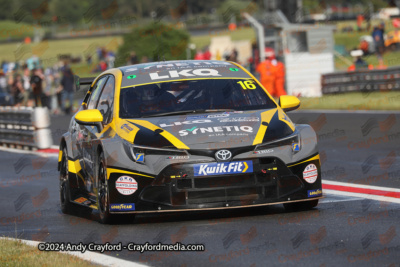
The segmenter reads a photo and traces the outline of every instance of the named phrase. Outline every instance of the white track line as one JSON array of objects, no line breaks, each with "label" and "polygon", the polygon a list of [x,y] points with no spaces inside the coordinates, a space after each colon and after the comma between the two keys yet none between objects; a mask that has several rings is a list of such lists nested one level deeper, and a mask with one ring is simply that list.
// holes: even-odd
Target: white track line
[{"label": "white track line", "polygon": [[374,186],[359,184],[349,183],[339,182],[328,180],[323,180],[322,182],[323,184],[327,184],[334,185],[351,187],[356,188],[361,188],[375,190],[387,191],[396,192],[400,192],[400,189],[396,188],[382,187],[378,186]]},{"label": "white track line", "polygon": [[361,198],[370,199],[385,202],[400,203],[400,199],[388,197],[374,195],[368,194],[354,193],[350,192],[336,191],[338,190],[323,189],[323,193],[332,194],[334,195],[349,196]]},{"label": "white track line", "polygon": [[[102,265],[102,266],[123,267],[127,266],[130,267],[144,267],[149,265],[147,265],[140,264],[133,262],[129,261],[120,259],[110,256],[98,253],[92,252],[87,251],[83,253],[79,252],[74,252],[60,251],[60,252],[72,255],[95,264]],[[36,247],[37,248],[40,242],[28,240],[18,239],[6,237],[0,237],[2,239],[14,240],[18,240],[25,244]]]},{"label": "white track line", "polygon": [[[400,199],[396,198],[378,195],[372,194],[357,193],[337,190],[327,189],[323,189],[323,193],[331,194],[335,195],[348,196],[363,198],[375,200],[379,201],[396,203],[400,203]],[[400,192],[400,189],[376,186],[361,185],[357,184],[340,182],[331,181],[327,180],[323,180],[322,184],[344,186],[354,188],[368,189],[373,190],[377,190],[389,192]]]},{"label": "white track line", "polygon": [[24,150],[12,148],[8,148],[0,146],[0,151],[11,152],[11,153],[28,154],[36,155],[51,156],[58,157],[58,154],[56,153],[50,153],[27,150]]}]

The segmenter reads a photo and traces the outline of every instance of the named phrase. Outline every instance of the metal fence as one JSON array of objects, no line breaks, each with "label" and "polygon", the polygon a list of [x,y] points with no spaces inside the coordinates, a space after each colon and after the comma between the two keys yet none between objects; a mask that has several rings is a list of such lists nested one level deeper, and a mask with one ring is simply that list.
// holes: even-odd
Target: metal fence
[{"label": "metal fence", "polygon": [[0,144],[4,146],[23,147],[42,149],[50,148],[53,143],[50,128],[49,130],[50,122],[49,112],[47,108],[42,108],[40,107],[36,108],[22,107],[18,108],[14,107],[0,107]]},{"label": "metal fence", "polygon": [[400,90],[400,67],[395,67],[382,70],[366,70],[350,72],[339,72],[327,74],[321,76],[322,92],[324,94],[328,94],[352,92],[364,92],[377,91]]}]

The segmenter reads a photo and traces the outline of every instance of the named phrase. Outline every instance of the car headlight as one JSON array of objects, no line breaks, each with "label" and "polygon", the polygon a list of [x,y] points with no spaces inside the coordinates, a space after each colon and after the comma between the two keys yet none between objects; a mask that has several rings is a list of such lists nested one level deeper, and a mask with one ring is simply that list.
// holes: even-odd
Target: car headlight
[{"label": "car headlight", "polygon": [[155,155],[176,156],[187,156],[189,155],[187,151],[185,150],[176,149],[164,148],[157,148],[153,147],[136,145],[129,143],[125,140],[124,143],[125,150],[132,160],[138,163],[144,163],[144,159],[146,155]]},{"label": "car headlight", "polygon": [[262,151],[274,148],[281,148],[286,146],[290,146],[292,149],[293,154],[295,154],[299,152],[301,148],[300,136],[297,132],[293,134],[284,138],[279,139],[265,143],[260,144],[256,146],[254,151],[257,155],[257,151]]}]

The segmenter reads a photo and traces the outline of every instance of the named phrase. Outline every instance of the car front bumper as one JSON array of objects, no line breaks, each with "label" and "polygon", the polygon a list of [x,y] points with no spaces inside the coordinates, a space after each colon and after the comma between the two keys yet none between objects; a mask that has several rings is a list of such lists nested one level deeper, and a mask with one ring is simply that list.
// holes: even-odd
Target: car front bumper
[{"label": "car front bumper", "polygon": [[[253,163],[253,172],[249,173],[214,176],[194,176],[194,163],[179,163],[170,165],[153,178],[136,173],[133,169],[131,174],[126,170],[116,171],[110,174],[109,181],[110,205],[117,205],[127,203],[134,203],[134,210],[111,210],[111,213],[136,213],[155,212],[234,208],[313,200],[322,197],[321,170],[318,154],[313,156],[301,162],[287,165],[277,157],[270,157],[251,159]],[[125,175],[132,177],[137,181],[138,189],[131,195],[121,195],[116,188],[116,182],[118,178]],[[308,164],[313,164],[317,167],[318,177],[314,183],[308,183],[303,178],[303,172]]]}]

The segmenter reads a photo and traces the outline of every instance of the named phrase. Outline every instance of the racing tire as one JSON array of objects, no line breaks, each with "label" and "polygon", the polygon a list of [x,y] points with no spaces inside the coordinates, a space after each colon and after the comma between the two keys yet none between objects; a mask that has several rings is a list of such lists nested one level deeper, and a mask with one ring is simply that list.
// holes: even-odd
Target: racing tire
[{"label": "racing tire", "polygon": [[300,202],[287,203],[283,204],[286,211],[297,211],[308,210],[312,209],[318,205],[319,199],[317,199],[313,200]]},{"label": "racing tire", "polygon": [[105,224],[110,224],[118,222],[131,223],[135,218],[135,214],[111,214],[109,208],[110,207],[107,174],[105,161],[103,152],[101,152],[98,159],[98,167],[97,171],[98,177],[98,200],[97,202],[100,220],[100,223]]},{"label": "racing tire", "polygon": [[62,152],[61,166],[60,171],[60,201],[61,211],[65,214],[69,214],[72,212],[73,208],[73,204],[71,203],[70,196],[69,177],[68,166],[67,151],[65,147]]},{"label": "racing tire", "polygon": [[98,186],[97,190],[98,194],[98,200],[97,202],[100,219],[101,224],[107,224],[111,223],[112,215],[110,214],[109,205],[109,195],[107,175],[106,166],[103,152],[101,152],[98,158],[98,162],[97,166],[98,166],[97,172],[98,178],[97,186]]}]

